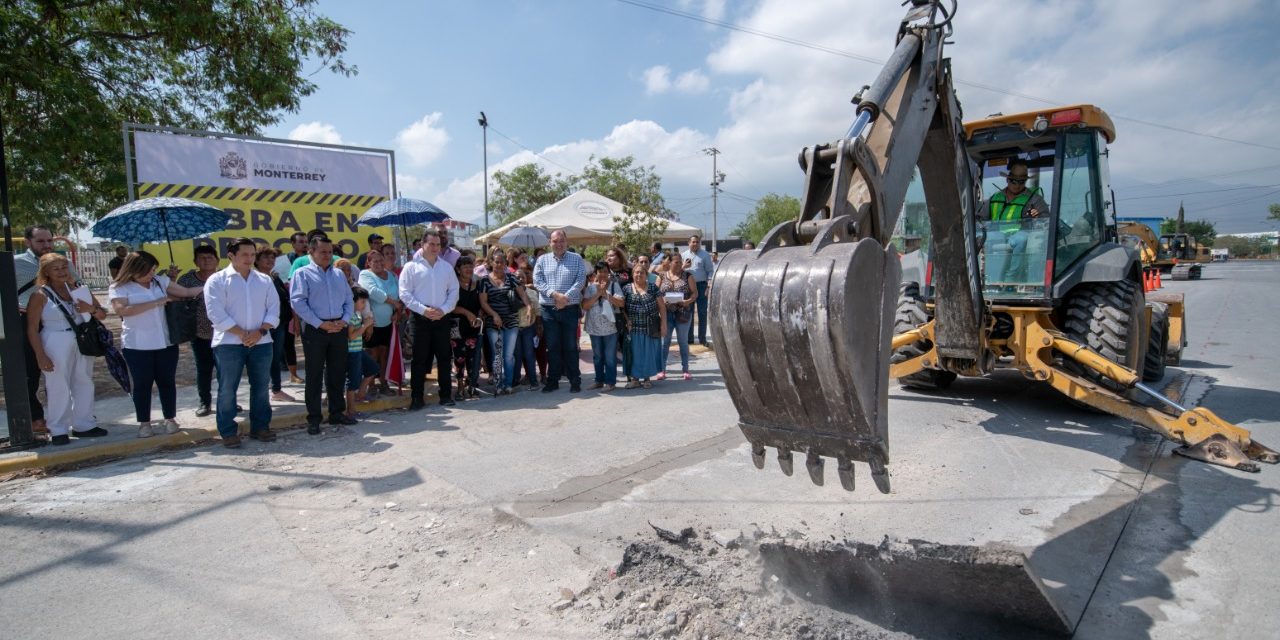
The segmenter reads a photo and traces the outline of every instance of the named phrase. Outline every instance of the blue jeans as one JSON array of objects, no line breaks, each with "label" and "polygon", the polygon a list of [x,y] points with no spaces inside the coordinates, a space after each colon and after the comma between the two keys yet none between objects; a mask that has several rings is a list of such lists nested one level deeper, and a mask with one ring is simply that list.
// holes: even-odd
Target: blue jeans
[{"label": "blue jeans", "polygon": [[663,340],[662,352],[664,369],[669,356],[669,351],[673,330],[677,339],[681,358],[682,372],[689,372],[689,340],[692,324],[692,318],[683,323],[676,323],[676,312],[667,312],[667,332]]},{"label": "blue jeans", "polygon": [[282,325],[271,330],[272,344],[272,364],[270,368],[271,391],[276,392],[282,391],[282,385],[281,378],[283,371],[287,369],[284,357],[286,345],[293,340],[293,336],[289,334],[287,324],[282,323]]},{"label": "blue jeans", "polygon": [[616,385],[617,379],[617,350],[618,334],[599,336],[591,335],[595,382],[610,385]]},{"label": "blue jeans", "polygon": [[577,328],[581,313],[579,305],[574,304],[558,310],[553,306],[544,304],[541,308],[541,315],[543,322],[544,339],[546,340],[549,366],[545,386],[553,386],[558,385],[561,375],[568,377],[571,386],[580,386],[581,382],[577,336]]},{"label": "blue jeans", "polygon": [[693,323],[691,322],[684,330],[686,334],[688,343],[695,343],[706,344],[707,340],[707,322],[708,296],[707,291],[708,285],[707,281],[695,282],[697,291],[696,306],[696,310],[698,321],[698,337],[696,341],[693,338]]},{"label": "blue jeans", "polygon": [[235,421],[238,386],[247,365],[250,390],[250,433],[262,432],[269,429],[272,415],[269,396],[270,372],[273,354],[273,345],[260,343],[250,347],[233,344],[224,344],[212,348],[218,363],[218,375],[219,391],[216,410],[216,423],[220,436],[225,439],[237,435],[238,429]]},{"label": "blue jeans", "polygon": [[538,372],[534,341],[536,334],[536,324],[528,327],[520,328],[517,340],[517,359],[519,366],[515,369],[522,369],[530,385],[538,385]]},{"label": "blue jeans", "polygon": [[[501,375],[499,387],[503,389],[511,389],[515,372],[515,357],[519,328],[515,326],[505,326],[500,329],[492,327],[486,328],[486,336],[494,355],[494,361],[491,366],[491,371],[494,376]],[[501,346],[498,344],[500,338]]]}]

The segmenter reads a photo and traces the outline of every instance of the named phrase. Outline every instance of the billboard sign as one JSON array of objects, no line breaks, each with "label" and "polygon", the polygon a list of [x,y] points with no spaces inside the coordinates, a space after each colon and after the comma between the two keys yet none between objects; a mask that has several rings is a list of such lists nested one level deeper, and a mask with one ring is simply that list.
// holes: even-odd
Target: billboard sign
[{"label": "billboard sign", "polygon": [[[132,130],[132,165],[136,197],[182,197],[204,202],[228,211],[231,219],[226,230],[206,237],[173,242],[175,261],[182,270],[194,267],[193,250],[199,244],[213,244],[225,264],[225,244],[232,238],[244,236],[288,252],[292,233],[321,229],[327,232],[344,257],[368,250],[365,238],[373,230],[356,228],[356,220],[364,211],[393,194],[393,155],[392,151],[284,141],[272,141],[211,133],[193,134],[140,128]],[[164,261],[168,254],[154,246],[145,247]]]}]

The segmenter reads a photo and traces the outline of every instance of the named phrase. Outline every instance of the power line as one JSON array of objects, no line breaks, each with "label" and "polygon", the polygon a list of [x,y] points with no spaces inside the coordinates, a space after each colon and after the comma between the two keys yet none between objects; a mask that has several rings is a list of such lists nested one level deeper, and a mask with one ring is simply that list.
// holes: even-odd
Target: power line
[{"label": "power line", "polygon": [[1126,201],[1150,199],[1204,194],[1208,194],[1243,190],[1254,189],[1262,189],[1280,186],[1280,184],[1272,184],[1270,185],[1262,185],[1199,191],[1178,193],[1141,196],[1125,198],[1118,198],[1117,201]]},{"label": "power line", "polygon": [[1172,180],[1159,184],[1152,184],[1127,186],[1117,186],[1114,188],[1124,190],[1133,189],[1166,188],[1187,182],[1198,181],[1203,181],[1217,178],[1257,172],[1280,168],[1280,164],[1237,170],[1215,174],[1182,178]]},{"label": "power line", "polygon": [[1280,189],[1279,189],[1256,196],[1253,196],[1239,200],[1210,207],[1198,209],[1195,213],[1200,213],[1226,207],[1237,205],[1242,203],[1267,197],[1280,193]]},{"label": "power line", "polygon": [[[727,22],[716,20],[639,0],[616,0],[622,3],[747,34],[830,54],[879,65],[884,65],[887,61],[772,33],[758,30]],[[1272,150],[1280,151],[1280,147],[1231,138],[1113,114],[1114,119],[1227,142]],[[1052,106],[1067,104],[1066,101],[1055,100],[1010,90],[978,82],[956,79],[955,83],[999,94],[1030,100]]]},{"label": "power line", "polygon": [[490,124],[487,128],[493,131],[503,138],[523,149],[531,153],[537,157],[547,162],[565,169],[572,174],[575,170],[544,156],[537,152],[527,147],[494,127]]}]

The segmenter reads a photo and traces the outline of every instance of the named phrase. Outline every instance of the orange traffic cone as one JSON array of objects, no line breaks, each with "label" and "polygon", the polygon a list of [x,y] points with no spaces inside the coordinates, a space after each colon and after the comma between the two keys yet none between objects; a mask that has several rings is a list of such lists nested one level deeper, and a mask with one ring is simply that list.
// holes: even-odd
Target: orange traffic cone
[{"label": "orange traffic cone", "polygon": [[1154,289],[1158,289],[1162,288],[1161,271],[1157,268],[1155,271],[1155,280]]},{"label": "orange traffic cone", "polygon": [[1144,293],[1151,292],[1153,289],[1154,281],[1150,269],[1143,269],[1143,281]]}]

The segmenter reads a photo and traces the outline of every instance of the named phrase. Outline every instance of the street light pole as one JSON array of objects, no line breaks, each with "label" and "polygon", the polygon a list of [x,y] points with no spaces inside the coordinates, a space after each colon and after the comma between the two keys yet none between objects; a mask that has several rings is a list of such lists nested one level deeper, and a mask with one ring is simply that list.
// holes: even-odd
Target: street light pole
[{"label": "street light pole", "polygon": [[[482,127],[484,168],[484,223],[486,233],[489,229],[488,179],[487,164],[487,132],[488,122],[485,113],[481,110],[478,124]],[[487,246],[482,248],[482,255],[487,255]]]},{"label": "street light pole", "polygon": [[725,175],[717,170],[717,157],[720,153],[719,148],[712,147],[702,150],[713,158],[713,180],[711,184],[713,201],[712,232],[712,252],[717,254],[718,226],[717,220],[718,216],[718,199],[719,185],[723,183]]}]

